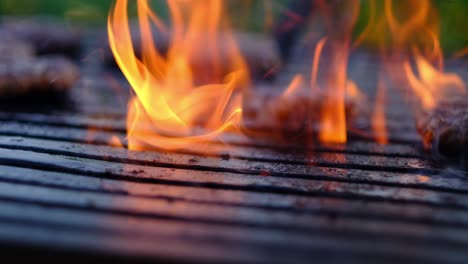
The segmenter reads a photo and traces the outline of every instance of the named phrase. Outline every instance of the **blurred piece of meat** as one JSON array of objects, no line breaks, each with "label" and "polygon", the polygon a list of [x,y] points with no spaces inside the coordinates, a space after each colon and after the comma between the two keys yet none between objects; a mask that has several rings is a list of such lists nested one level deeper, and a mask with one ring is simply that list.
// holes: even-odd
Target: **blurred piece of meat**
[{"label": "blurred piece of meat", "polygon": [[425,149],[429,151],[437,159],[447,159],[465,167],[468,165],[468,105],[468,98],[458,98],[456,99],[446,100],[439,103],[436,108],[427,111],[423,111],[417,115],[416,123],[418,130],[422,137]]},{"label": "blurred piece of meat", "polygon": [[[247,134],[253,137],[265,137],[290,144],[304,143],[317,140],[318,133],[320,130],[320,124],[323,114],[325,100],[323,99],[325,96],[324,92],[318,91],[312,94],[308,93],[297,93],[293,95],[273,94],[267,91],[255,91],[249,90],[245,95],[243,101],[243,126]],[[352,127],[359,117],[366,117],[370,113],[364,108],[367,99],[363,96],[345,96],[345,108],[348,126]]]},{"label": "blurred piece of meat", "polygon": [[36,53],[41,55],[46,54],[61,54],[69,56],[75,56],[80,53],[81,43],[81,32],[78,30],[59,21],[52,18],[46,17],[22,18],[24,17],[4,17],[1,21],[0,27],[3,31],[13,35],[17,39],[27,42],[34,46]]},{"label": "blurred piece of meat", "polygon": [[0,28],[0,96],[4,98],[54,92],[63,92],[71,88],[79,76],[79,71],[77,66],[68,59],[60,55],[51,55],[36,57],[36,50],[34,44],[26,40],[18,38],[14,33]]},{"label": "blurred piece of meat", "polygon": [[47,56],[48,57],[30,58],[23,58],[15,60],[5,61],[0,61],[0,96],[20,96],[35,92],[62,92],[71,88],[79,76],[78,68],[69,60],[63,57]]}]

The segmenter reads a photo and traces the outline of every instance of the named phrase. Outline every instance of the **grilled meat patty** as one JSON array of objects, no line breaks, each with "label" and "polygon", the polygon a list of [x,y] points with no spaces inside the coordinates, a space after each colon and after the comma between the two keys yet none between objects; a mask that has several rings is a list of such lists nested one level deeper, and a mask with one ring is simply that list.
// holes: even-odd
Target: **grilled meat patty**
[{"label": "grilled meat patty", "polygon": [[423,139],[425,149],[429,151],[436,157],[447,158],[457,162],[461,162],[466,166],[468,160],[467,156],[468,146],[468,98],[457,98],[439,103],[435,109],[424,111],[417,115],[417,128]]}]

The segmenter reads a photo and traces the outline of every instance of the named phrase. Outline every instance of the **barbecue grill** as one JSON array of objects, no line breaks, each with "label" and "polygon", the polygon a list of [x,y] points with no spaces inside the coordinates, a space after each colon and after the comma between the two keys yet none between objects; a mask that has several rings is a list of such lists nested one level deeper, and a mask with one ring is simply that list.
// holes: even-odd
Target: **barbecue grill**
[{"label": "barbecue grill", "polygon": [[[219,142],[209,142],[202,152],[197,144],[182,151],[129,151],[123,146],[109,146],[113,137],[125,138],[125,112],[128,88],[116,72],[96,70],[93,66],[85,65],[84,80],[72,92],[70,104],[60,108],[33,101],[23,106],[4,104],[0,115],[0,242],[1,250],[20,258],[34,256],[45,258],[57,257],[101,261],[118,261],[234,262],[292,263],[329,262],[380,262],[464,262],[468,256],[468,183],[465,172],[438,166],[424,157],[420,149],[420,138],[415,131],[412,118],[402,100],[394,96],[388,109],[389,145],[378,145],[369,137],[353,133],[346,148],[318,146],[307,148],[276,144],[227,133],[221,137],[230,146],[226,151]],[[350,63],[362,80],[375,62],[359,53]]]}]

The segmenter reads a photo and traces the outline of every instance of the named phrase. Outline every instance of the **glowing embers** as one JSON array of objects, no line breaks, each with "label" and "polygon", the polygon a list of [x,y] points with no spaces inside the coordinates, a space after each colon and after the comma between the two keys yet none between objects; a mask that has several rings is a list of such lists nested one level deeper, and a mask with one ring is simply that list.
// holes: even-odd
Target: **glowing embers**
[{"label": "glowing embers", "polygon": [[[222,1],[213,0],[201,1],[167,1],[172,20],[172,36],[167,55],[160,54],[155,47],[151,28],[155,26],[160,30],[166,30],[162,22],[150,7],[148,1],[142,0],[137,2],[138,16],[142,41],[142,55],[140,60],[135,54],[132,41],[128,18],[128,0],[117,0],[114,8],[110,15],[108,27],[110,45],[119,66],[133,88],[136,95],[129,103],[127,123],[129,148],[138,150],[150,148],[176,149],[186,147],[192,143],[214,139],[222,132],[236,127],[240,124],[242,98],[239,91],[249,83],[248,70],[224,19]],[[204,58],[202,66],[197,64],[199,55]],[[223,48],[219,43],[221,34],[224,41]]]}]

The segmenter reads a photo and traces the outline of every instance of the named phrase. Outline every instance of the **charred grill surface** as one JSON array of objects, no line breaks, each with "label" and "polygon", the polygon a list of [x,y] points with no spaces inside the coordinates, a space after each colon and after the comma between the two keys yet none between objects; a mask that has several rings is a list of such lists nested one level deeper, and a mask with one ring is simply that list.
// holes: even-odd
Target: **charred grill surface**
[{"label": "charred grill surface", "polygon": [[[32,256],[48,257],[52,251],[61,257],[112,262],[116,260],[139,261],[214,262],[310,263],[310,261],[343,263],[408,262],[424,263],[439,262],[464,262],[468,256],[468,179],[465,172],[438,166],[426,160],[421,153],[422,143],[411,117],[401,100],[389,98],[397,107],[389,107],[388,116],[389,145],[374,144],[372,133],[365,134],[349,132],[350,140],[346,147],[334,146],[294,146],[229,134],[222,135],[222,141],[230,144],[229,149],[221,142],[208,142],[180,151],[169,152],[159,149],[144,152],[128,151],[125,146],[125,113],[128,87],[116,73],[102,72],[70,90],[73,105],[59,108],[34,102],[19,106],[4,104],[0,107],[0,247],[13,254],[28,252]],[[369,76],[374,64],[362,65],[367,59],[360,57],[350,63],[360,63],[351,74]],[[115,136],[123,140],[123,146],[109,146]],[[368,90],[376,86],[370,81]]]}]

